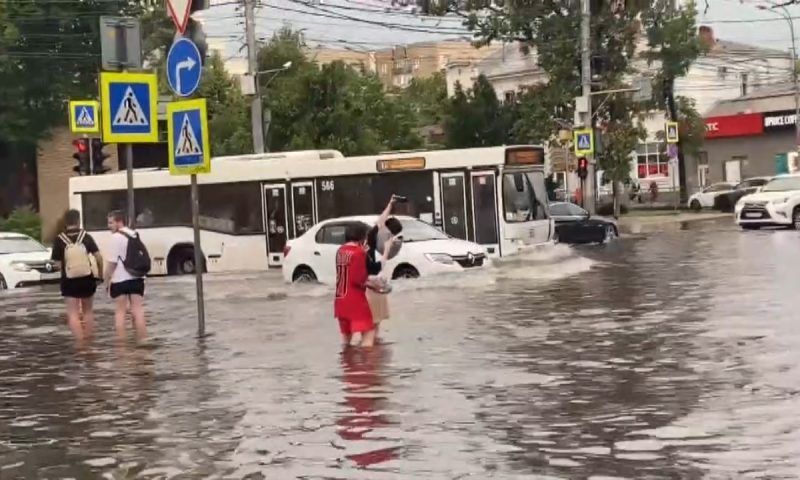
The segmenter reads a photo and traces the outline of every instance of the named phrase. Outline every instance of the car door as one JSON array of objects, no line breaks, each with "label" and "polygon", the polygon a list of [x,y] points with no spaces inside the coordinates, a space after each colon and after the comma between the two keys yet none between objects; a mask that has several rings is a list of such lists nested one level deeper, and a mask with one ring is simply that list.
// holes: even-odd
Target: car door
[{"label": "car door", "polygon": [[319,282],[326,284],[331,284],[335,283],[336,277],[336,254],[340,246],[345,243],[345,232],[348,226],[355,222],[332,222],[323,226],[316,234],[314,246],[311,253],[313,257],[311,261],[312,267],[317,275]]}]

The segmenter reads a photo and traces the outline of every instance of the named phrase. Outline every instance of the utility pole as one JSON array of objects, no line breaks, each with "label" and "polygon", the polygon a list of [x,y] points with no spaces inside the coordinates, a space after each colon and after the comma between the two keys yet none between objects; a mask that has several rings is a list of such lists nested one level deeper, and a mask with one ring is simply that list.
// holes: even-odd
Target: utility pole
[{"label": "utility pole", "polygon": [[246,39],[248,51],[248,72],[252,77],[254,83],[255,93],[253,96],[251,104],[251,123],[254,153],[264,153],[264,141],[263,108],[258,79],[258,46],[256,41],[255,20],[255,4],[256,0],[243,0],[245,8],[245,17]]},{"label": "utility pole", "polygon": [[[584,126],[587,128],[593,128],[594,123],[593,118],[591,88],[591,81],[592,77],[591,68],[591,47],[590,43],[591,35],[591,11],[590,0],[581,0],[581,65],[582,87],[582,94],[587,104],[587,110],[585,117]],[[587,180],[585,183],[585,189],[582,193],[584,201],[584,208],[591,214],[595,214],[595,189],[596,185],[595,162],[595,158],[589,158]],[[594,134],[594,138],[598,137]]]}]

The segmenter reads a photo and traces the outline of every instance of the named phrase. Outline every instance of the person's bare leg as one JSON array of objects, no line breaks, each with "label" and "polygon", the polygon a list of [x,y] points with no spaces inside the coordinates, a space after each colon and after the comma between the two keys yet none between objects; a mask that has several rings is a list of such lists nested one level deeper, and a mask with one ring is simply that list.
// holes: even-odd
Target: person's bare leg
[{"label": "person's bare leg", "polygon": [[351,345],[352,339],[352,335],[348,334],[342,334],[342,339],[343,345],[344,347],[348,347]]},{"label": "person's bare leg", "polygon": [[126,337],[126,328],[125,323],[128,306],[128,297],[125,295],[121,295],[115,299],[115,328],[118,341],[125,341]]},{"label": "person's bare leg", "polygon": [[80,300],[81,308],[83,313],[82,317],[83,321],[83,331],[86,338],[91,340],[94,336],[95,328],[95,317],[93,309],[93,297],[90,297]]},{"label": "person's bare leg", "polygon": [[147,332],[143,297],[139,295],[130,295],[130,305],[131,313],[137,337],[137,341],[141,342],[145,340],[147,336]]},{"label": "person's bare leg", "polygon": [[368,331],[361,334],[361,339],[360,346],[365,347],[371,347],[374,345],[375,341],[376,330],[373,329]]},{"label": "person's bare leg", "polygon": [[68,325],[78,345],[79,345],[83,342],[84,336],[80,316],[80,299],[67,297],[65,300],[67,320]]}]

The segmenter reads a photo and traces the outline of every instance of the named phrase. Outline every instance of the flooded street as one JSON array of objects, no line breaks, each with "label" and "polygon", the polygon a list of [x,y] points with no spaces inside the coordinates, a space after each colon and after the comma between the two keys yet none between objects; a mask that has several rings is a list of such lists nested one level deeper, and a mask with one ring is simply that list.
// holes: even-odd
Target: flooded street
[{"label": "flooded street", "polygon": [[788,231],[739,232],[728,220],[692,225],[689,229],[630,236],[610,245],[574,248],[563,246],[506,261],[477,274],[396,284],[390,300],[393,315],[380,333],[385,343],[371,351],[342,351],[332,310],[332,291],[324,286],[293,287],[282,284],[278,272],[208,276],[206,282],[209,339],[197,341],[193,278],[153,279],[147,285],[153,348],[116,347],[110,301],[98,295],[98,336],[90,350],[76,354],[56,288],[0,293],[0,479],[112,478],[423,479],[797,478],[800,468],[800,354],[800,267],[800,233]]}]

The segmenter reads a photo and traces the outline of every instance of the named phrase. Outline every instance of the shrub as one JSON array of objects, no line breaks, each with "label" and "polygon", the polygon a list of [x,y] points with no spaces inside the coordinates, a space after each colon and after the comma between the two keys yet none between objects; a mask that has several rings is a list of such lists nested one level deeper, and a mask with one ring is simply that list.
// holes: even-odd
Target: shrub
[{"label": "shrub", "polygon": [[30,207],[26,206],[17,208],[5,219],[0,218],[0,231],[5,231],[25,234],[40,241],[42,224],[39,214]]},{"label": "shrub", "polygon": [[[614,212],[613,203],[609,202],[605,203],[599,205],[596,210],[596,214],[603,216],[613,216]],[[624,204],[620,204],[620,214],[622,215],[628,213],[628,207]]]}]

